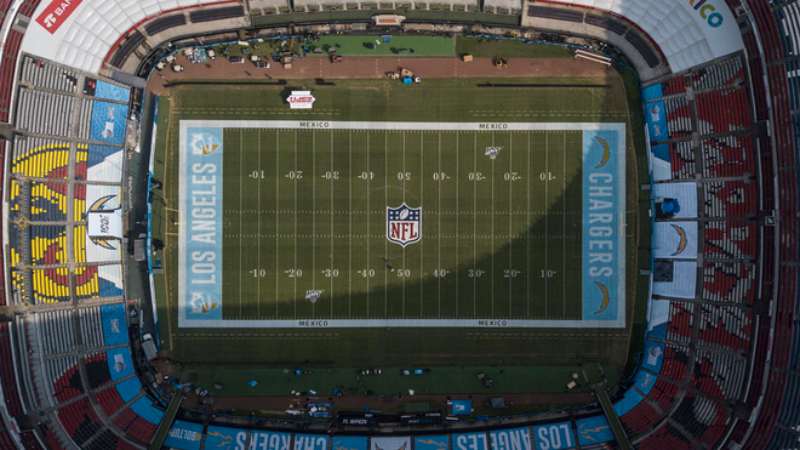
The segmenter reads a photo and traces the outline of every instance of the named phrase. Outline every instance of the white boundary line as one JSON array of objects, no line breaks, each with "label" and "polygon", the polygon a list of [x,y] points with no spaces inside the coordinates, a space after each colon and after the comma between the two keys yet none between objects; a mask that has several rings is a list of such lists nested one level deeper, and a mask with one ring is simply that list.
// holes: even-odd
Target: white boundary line
[{"label": "white boundary line", "polygon": [[[618,302],[617,321],[577,320],[447,319],[401,319],[269,320],[187,320],[179,300],[179,328],[222,328],[226,329],[245,328],[382,328],[386,327],[407,328],[435,327],[440,328],[621,328],[625,326],[625,301]],[[180,120],[179,151],[179,174],[184,164],[185,138],[188,127],[291,129],[334,129],[418,131],[437,130],[490,131],[568,131],[572,130],[583,131],[610,130],[619,132],[619,149],[623,156],[626,149],[625,123],[527,123],[483,122],[460,123],[442,122],[386,122],[308,121]],[[625,250],[623,244],[619,250],[619,264],[622,275],[618,291],[625,298]],[[626,207],[621,207],[620,232],[624,234]],[[618,169],[621,176],[625,175],[625,157],[618,158]],[[180,183],[180,205],[185,201],[184,185]],[[185,283],[185,275],[181,269],[178,283]],[[621,201],[625,201],[625,188],[620,194]],[[180,217],[184,219],[185,211],[181,208]]]},{"label": "white boundary line", "polygon": [[298,129],[373,130],[404,131],[559,131],[586,131],[607,130],[625,133],[625,123],[567,123],[554,122],[550,123],[539,122],[535,123],[509,122],[375,122],[353,121],[301,121],[267,120],[180,120],[182,133],[186,127],[229,128]]}]

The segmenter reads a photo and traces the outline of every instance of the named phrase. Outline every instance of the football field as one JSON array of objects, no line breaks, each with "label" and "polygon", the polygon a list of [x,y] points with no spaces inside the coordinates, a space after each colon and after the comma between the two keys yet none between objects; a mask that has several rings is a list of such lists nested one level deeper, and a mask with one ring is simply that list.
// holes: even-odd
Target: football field
[{"label": "football field", "polygon": [[[635,186],[636,168],[623,84],[612,78],[603,87],[580,79],[566,87],[540,87],[518,79],[519,87],[486,89],[473,80],[432,80],[410,89],[382,80],[336,81],[336,86],[318,85],[311,90],[316,99],[314,110],[289,111],[281,86],[181,86],[159,104],[155,177],[165,184],[154,200],[154,235],[163,239],[162,271],[154,276],[163,344],[180,361],[204,364],[211,357],[248,367],[248,361],[334,361],[337,368],[377,361],[387,364],[450,364],[451,358],[476,365],[492,361],[537,361],[548,365],[573,363],[578,357],[617,362],[626,358],[634,282],[637,202]],[[604,208],[605,229],[593,229],[593,208]],[[593,182],[613,179],[613,193]],[[603,201],[592,200],[594,192],[611,196]]]},{"label": "football field", "polygon": [[[181,127],[188,157],[182,159],[184,219],[188,230],[186,252],[193,255],[202,250],[189,245],[207,235],[211,222],[199,220],[208,197],[204,189],[211,170],[197,168],[219,159],[221,196],[220,243],[214,251],[215,266],[187,255],[183,260],[185,310],[218,320],[204,325],[227,327],[432,326],[587,326],[586,303],[601,297],[592,285],[584,295],[584,202],[583,161],[593,155],[608,164],[611,153],[624,152],[624,142],[605,151],[583,135],[599,127],[616,136],[624,124],[499,124],[359,122],[265,122],[261,129],[256,121],[218,122],[192,121]],[[609,203],[619,215],[624,211],[624,181],[614,179],[618,190]],[[624,305],[622,289],[613,288],[612,308]],[[613,175],[624,180],[622,158],[614,158]],[[624,247],[615,250],[614,261],[624,264]],[[216,269],[214,284],[204,274],[205,266]],[[213,284],[214,289],[197,291],[192,285]],[[609,298],[601,299],[596,308],[608,308]]]}]

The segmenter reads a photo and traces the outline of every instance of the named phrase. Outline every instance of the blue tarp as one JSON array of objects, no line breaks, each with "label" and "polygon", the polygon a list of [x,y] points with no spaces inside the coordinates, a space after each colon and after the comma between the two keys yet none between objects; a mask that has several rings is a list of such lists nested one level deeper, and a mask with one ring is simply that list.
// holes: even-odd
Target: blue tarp
[{"label": "blue tarp", "polygon": [[101,319],[103,331],[103,338],[105,346],[110,346],[128,343],[128,337],[125,314],[125,306],[122,304],[108,304],[101,306]]},{"label": "blue tarp", "polygon": [[165,443],[166,447],[182,450],[199,450],[202,439],[203,426],[201,424],[179,420],[176,420],[171,428]]},{"label": "blue tarp", "polygon": [[613,441],[614,437],[606,418],[600,415],[576,420],[576,425],[579,444],[583,447],[601,444]]}]

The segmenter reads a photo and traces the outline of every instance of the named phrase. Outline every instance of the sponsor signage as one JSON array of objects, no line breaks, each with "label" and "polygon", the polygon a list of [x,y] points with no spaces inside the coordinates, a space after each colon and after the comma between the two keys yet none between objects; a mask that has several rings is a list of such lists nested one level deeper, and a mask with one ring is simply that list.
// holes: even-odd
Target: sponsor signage
[{"label": "sponsor signage", "polygon": [[316,99],[311,93],[311,91],[292,91],[290,95],[288,96],[287,101],[291,109],[312,109],[314,103]]},{"label": "sponsor signage", "polygon": [[50,33],[54,34],[60,27],[71,15],[78,7],[81,4],[82,0],[53,0],[36,19],[37,24],[38,23]]}]

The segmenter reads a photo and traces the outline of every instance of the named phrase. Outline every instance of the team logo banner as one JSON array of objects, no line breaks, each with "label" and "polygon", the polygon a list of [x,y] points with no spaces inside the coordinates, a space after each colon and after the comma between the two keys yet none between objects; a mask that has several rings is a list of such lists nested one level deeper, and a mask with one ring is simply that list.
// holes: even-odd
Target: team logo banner
[{"label": "team logo banner", "polygon": [[404,203],[395,208],[387,207],[387,239],[391,242],[399,245],[403,247],[417,242],[421,240],[422,222],[422,208],[412,208]]}]

